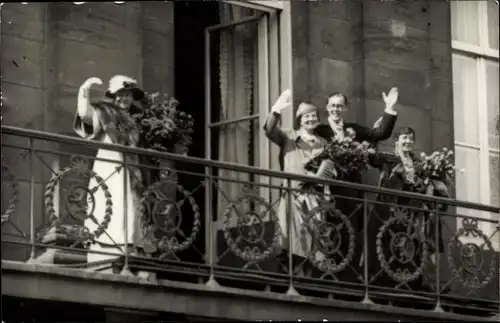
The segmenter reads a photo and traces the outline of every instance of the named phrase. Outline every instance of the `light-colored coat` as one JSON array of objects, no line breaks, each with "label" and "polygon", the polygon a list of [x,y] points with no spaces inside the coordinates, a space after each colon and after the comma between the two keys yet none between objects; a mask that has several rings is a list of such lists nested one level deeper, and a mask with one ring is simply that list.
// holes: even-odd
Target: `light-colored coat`
[{"label": "light-colored coat", "polygon": [[[309,141],[303,130],[285,130],[279,128],[280,115],[273,112],[268,117],[264,126],[264,130],[267,137],[274,143],[280,147],[279,157],[281,170],[285,172],[300,175],[309,175],[305,168],[306,163],[321,153],[326,145],[326,140],[318,136],[313,136],[313,140]],[[288,216],[291,220],[290,232],[292,243],[293,241],[291,250],[293,254],[303,257],[309,257],[311,250],[311,234],[303,230],[304,217],[308,209],[314,206],[315,197],[308,194],[300,193],[296,191],[292,191],[292,204],[289,203],[288,185],[288,180],[284,180],[278,214],[278,220],[282,232],[281,247],[284,249],[289,249],[288,238]],[[289,182],[292,189],[300,188],[301,182],[293,180]]]}]

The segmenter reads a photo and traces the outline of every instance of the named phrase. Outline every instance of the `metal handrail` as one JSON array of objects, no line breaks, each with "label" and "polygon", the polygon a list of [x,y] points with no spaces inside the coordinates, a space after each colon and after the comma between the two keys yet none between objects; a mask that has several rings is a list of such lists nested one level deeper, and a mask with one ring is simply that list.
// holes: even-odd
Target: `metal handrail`
[{"label": "metal handrail", "polygon": [[377,187],[364,184],[353,183],[344,181],[320,178],[272,170],[267,170],[255,167],[232,163],[175,154],[115,144],[105,143],[63,135],[11,126],[2,125],[1,130],[2,134],[27,137],[29,138],[83,146],[95,148],[113,150],[125,153],[137,154],[172,160],[185,163],[197,164],[214,168],[219,168],[241,172],[251,173],[259,175],[297,181],[309,181],[313,180],[324,185],[333,185],[345,188],[353,188],[361,191],[379,194],[383,194],[416,199],[424,201],[437,203],[495,213],[500,213],[500,207],[463,201],[447,198],[437,197],[415,193]]}]

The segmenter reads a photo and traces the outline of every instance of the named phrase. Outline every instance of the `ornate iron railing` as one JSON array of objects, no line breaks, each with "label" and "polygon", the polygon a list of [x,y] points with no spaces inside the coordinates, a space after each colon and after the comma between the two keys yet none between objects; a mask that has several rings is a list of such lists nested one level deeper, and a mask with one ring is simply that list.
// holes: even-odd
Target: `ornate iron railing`
[{"label": "ornate iron railing", "polygon": [[[499,293],[498,221],[488,214],[499,214],[500,208],[338,181],[326,180],[214,161],[101,143],[60,135],[2,126],[2,259],[32,262],[94,270],[106,270],[121,274],[141,275],[149,279],[167,279],[293,294],[297,294],[442,311],[451,311],[481,316],[498,315]],[[138,156],[139,163],[130,163],[130,159],[101,160],[95,157],[98,149]],[[115,174],[122,174],[123,185],[110,184]],[[326,184],[333,189],[329,195],[322,189]],[[105,248],[117,250],[110,254]]]}]

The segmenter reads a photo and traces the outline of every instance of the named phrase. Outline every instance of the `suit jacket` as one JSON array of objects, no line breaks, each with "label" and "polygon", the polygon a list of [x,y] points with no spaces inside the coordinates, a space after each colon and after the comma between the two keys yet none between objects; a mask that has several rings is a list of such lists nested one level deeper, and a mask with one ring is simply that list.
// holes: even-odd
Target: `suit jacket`
[{"label": "suit jacket", "polygon": [[[397,116],[386,113],[384,113],[381,125],[377,128],[370,128],[354,123],[344,122],[344,131],[349,128],[351,128],[356,132],[355,139],[357,141],[367,141],[374,144],[380,141],[388,139],[391,135],[394,128]],[[335,132],[330,126],[329,124],[320,124],[316,129],[316,134],[319,136],[324,138],[329,141],[335,136]]]},{"label": "suit jacket", "polygon": [[[358,204],[361,202],[348,198],[363,198],[363,192],[355,189],[331,186],[330,190],[332,194],[338,196],[336,199],[336,207],[347,216],[351,215],[350,220],[352,224],[357,232],[362,232],[363,224],[363,216],[362,212],[363,208]],[[354,123],[344,122],[344,131],[351,127],[355,132],[355,140],[360,142],[365,141],[375,144],[376,142],[388,139],[391,135],[396,122],[397,116],[386,113],[384,113],[381,125],[377,128],[370,128]],[[324,138],[328,141],[333,140],[335,133],[329,124],[322,124],[317,127],[315,132],[319,136]],[[362,175],[360,171],[359,173],[353,173],[338,179],[341,180],[356,183],[362,183]],[[346,197],[346,199],[341,198]]]},{"label": "suit jacket", "polygon": [[[344,131],[349,128],[352,128],[355,132],[355,140],[360,142],[367,141],[373,144],[388,139],[391,135],[394,128],[397,116],[386,113],[384,113],[381,125],[377,128],[370,128],[354,123],[344,122]],[[329,124],[322,124],[317,127],[315,131],[317,135],[329,141],[333,140],[335,133]],[[351,174],[346,177],[340,179],[342,180],[357,183],[362,183],[362,173],[358,174]],[[360,197],[362,196],[361,192],[357,192],[349,189],[347,195],[350,196]]]}]

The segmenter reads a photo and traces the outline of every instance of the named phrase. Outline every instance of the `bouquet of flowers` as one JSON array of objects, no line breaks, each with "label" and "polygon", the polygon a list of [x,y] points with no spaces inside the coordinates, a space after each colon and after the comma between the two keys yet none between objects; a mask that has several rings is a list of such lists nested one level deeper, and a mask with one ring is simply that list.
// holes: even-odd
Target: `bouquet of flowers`
[{"label": "bouquet of flowers", "polygon": [[146,148],[173,153],[187,153],[189,145],[192,143],[192,137],[194,121],[191,115],[177,109],[179,102],[174,98],[164,94],[162,102],[157,102],[159,94],[155,93],[153,94],[147,94],[142,102],[143,108],[142,110],[132,114],[140,128],[142,140],[142,148]]},{"label": "bouquet of flowers", "polygon": [[426,186],[433,180],[437,180],[450,185],[453,181],[453,177],[456,171],[464,171],[455,167],[452,161],[453,152],[445,147],[441,150],[435,151],[430,155],[426,155],[425,153],[421,152],[421,160],[417,164],[415,170],[415,175],[419,182]]},{"label": "bouquet of flowers", "polygon": [[346,129],[346,134],[342,140],[335,139],[328,143],[323,152],[318,156],[306,164],[306,169],[312,171],[318,171],[324,160],[328,160],[334,163],[336,173],[340,176],[361,171],[361,170],[366,169],[370,158],[375,154],[375,149],[371,147],[371,144],[365,141],[360,143],[360,142],[354,140],[355,136],[355,131],[351,128]]}]

